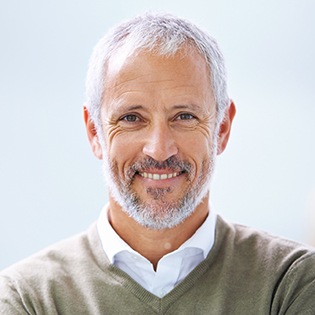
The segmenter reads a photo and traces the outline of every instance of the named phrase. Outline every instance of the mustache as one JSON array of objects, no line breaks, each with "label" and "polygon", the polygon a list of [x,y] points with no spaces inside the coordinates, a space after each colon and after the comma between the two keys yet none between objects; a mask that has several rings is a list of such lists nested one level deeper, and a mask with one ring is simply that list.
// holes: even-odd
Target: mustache
[{"label": "mustache", "polygon": [[179,160],[176,156],[173,156],[164,161],[158,161],[150,157],[148,157],[140,161],[137,161],[131,165],[128,169],[127,173],[129,177],[129,178],[133,178],[137,173],[147,171],[151,169],[166,170],[174,172],[181,172],[181,173],[185,172],[189,173],[192,169],[192,165],[188,162]]}]

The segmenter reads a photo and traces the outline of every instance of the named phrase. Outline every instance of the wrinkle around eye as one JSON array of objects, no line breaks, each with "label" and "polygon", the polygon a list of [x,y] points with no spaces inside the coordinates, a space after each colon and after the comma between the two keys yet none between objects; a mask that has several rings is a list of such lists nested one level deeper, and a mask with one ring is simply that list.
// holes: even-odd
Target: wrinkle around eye
[{"label": "wrinkle around eye", "polygon": [[173,119],[172,124],[175,128],[194,129],[197,127],[200,122],[198,118],[192,114],[190,113],[180,113]]},{"label": "wrinkle around eye", "polygon": [[109,124],[107,127],[107,133],[108,141],[111,142],[112,142],[112,139],[118,135],[123,132],[123,131],[119,125],[115,124]]},{"label": "wrinkle around eye", "polygon": [[211,115],[210,115],[199,124],[198,127],[201,133],[202,133],[207,137],[212,137],[215,131],[216,125],[215,115],[213,114]]},{"label": "wrinkle around eye", "polygon": [[[145,127],[146,123],[136,114],[127,114],[123,116],[115,118],[114,120],[108,121],[107,126],[106,125],[108,139],[110,140],[117,136],[126,132],[131,132],[139,130]],[[123,118],[129,116],[135,116],[137,120],[133,121],[128,121]]]},{"label": "wrinkle around eye", "polygon": [[193,114],[188,113],[186,113],[193,116],[193,118],[191,119],[177,119],[172,122],[173,128],[180,132],[198,132],[203,134],[204,136],[209,137],[214,133],[215,127],[215,117],[214,115],[210,115],[206,117],[200,118],[194,116]]},{"label": "wrinkle around eye", "polygon": [[213,131],[210,127],[203,124],[202,123],[199,127],[200,132],[205,136],[208,138],[212,137],[210,136],[214,133],[214,129],[213,127]]}]

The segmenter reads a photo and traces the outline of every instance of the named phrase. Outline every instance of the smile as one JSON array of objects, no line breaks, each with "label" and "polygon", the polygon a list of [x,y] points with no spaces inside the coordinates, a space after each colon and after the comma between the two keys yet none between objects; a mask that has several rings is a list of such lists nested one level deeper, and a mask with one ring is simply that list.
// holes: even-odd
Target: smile
[{"label": "smile", "polygon": [[182,173],[176,173],[164,174],[160,174],[152,173],[142,172],[144,173],[139,173],[141,177],[148,178],[154,180],[163,180],[172,178],[176,177]]}]

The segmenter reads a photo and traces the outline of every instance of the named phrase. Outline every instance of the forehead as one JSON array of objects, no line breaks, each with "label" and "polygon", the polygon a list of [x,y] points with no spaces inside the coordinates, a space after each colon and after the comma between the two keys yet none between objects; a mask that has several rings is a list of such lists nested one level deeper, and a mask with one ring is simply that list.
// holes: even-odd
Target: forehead
[{"label": "forehead", "polygon": [[106,71],[104,95],[104,101],[128,97],[131,96],[149,96],[153,99],[162,96],[166,98],[175,98],[180,95],[192,98],[196,97],[202,99],[209,98],[214,99],[210,81],[209,67],[204,58],[195,50],[190,50],[189,54],[186,50],[181,50],[170,56],[163,56],[146,51],[142,51],[130,54],[127,49],[119,49],[109,60]]},{"label": "forehead", "polygon": [[183,73],[188,66],[190,69],[194,68],[202,74],[206,74],[210,78],[210,70],[205,58],[200,55],[196,48],[195,48],[190,45],[186,44],[172,54],[164,55],[159,53],[158,48],[152,52],[142,49],[134,50],[127,46],[122,46],[113,53],[106,64],[106,79],[109,80],[113,78],[112,75],[117,75],[118,73],[122,75],[130,71],[141,74],[141,70],[145,70],[145,66],[153,67],[159,67],[160,73],[164,69],[163,65],[172,66],[169,72],[176,70],[174,67],[178,67],[177,71],[184,66]]}]

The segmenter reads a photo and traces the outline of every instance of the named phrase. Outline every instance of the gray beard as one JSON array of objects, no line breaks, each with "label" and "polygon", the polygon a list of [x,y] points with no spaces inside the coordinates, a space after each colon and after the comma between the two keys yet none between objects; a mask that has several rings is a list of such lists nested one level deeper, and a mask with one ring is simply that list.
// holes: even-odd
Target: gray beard
[{"label": "gray beard", "polygon": [[[160,163],[150,158],[143,162],[137,162],[128,169],[126,173],[126,180],[124,181],[120,178],[116,163],[111,163],[104,157],[103,164],[103,170],[104,176],[108,184],[111,196],[121,207],[123,211],[141,225],[147,228],[155,230],[170,229],[180,224],[194,212],[196,208],[203,200],[208,195],[215,161],[213,152],[211,157],[207,162],[205,161],[202,166],[202,171],[196,183],[192,183],[190,177],[192,177],[192,167],[189,163],[178,161],[174,156],[162,163]],[[146,169],[151,166],[162,169],[165,168],[176,171],[183,170],[188,183],[188,187],[181,197],[174,201],[167,201],[166,197],[170,197],[173,192],[171,187],[163,188],[151,188],[146,189],[146,193],[151,196],[151,201],[147,202],[143,201],[139,195],[133,190],[132,185],[135,175],[142,167]]]}]

